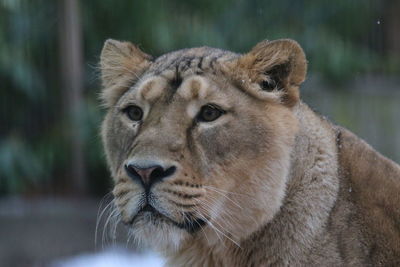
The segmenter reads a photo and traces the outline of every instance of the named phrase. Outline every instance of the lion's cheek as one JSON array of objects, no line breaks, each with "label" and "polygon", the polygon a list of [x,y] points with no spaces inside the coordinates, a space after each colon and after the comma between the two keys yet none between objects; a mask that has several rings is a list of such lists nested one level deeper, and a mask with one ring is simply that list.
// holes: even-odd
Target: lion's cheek
[{"label": "lion's cheek", "polygon": [[246,126],[239,122],[231,122],[215,128],[208,129],[199,135],[198,140],[199,145],[203,151],[208,164],[215,165],[221,165],[233,163],[238,163],[238,161],[253,161],[253,160],[263,156],[267,149],[267,139],[268,129],[260,123],[248,123]]}]

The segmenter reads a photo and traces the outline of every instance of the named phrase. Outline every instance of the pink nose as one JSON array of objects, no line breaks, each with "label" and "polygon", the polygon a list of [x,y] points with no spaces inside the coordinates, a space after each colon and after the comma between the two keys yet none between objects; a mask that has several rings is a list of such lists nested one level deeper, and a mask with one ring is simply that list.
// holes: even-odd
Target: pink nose
[{"label": "pink nose", "polygon": [[133,166],[132,167],[134,170],[140,177],[143,182],[143,183],[148,184],[150,183],[150,180],[152,176],[152,173],[157,170],[158,172],[162,172],[164,170],[159,166],[154,166],[146,168],[140,168]]},{"label": "pink nose", "polygon": [[165,178],[175,173],[176,169],[175,165],[170,167],[166,169],[165,169],[159,165],[148,166],[144,167],[138,165],[133,162],[126,165],[125,164],[125,168],[128,174],[133,180],[137,180],[141,182],[145,187],[145,188],[149,188],[152,184],[156,182],[161,181]]}]

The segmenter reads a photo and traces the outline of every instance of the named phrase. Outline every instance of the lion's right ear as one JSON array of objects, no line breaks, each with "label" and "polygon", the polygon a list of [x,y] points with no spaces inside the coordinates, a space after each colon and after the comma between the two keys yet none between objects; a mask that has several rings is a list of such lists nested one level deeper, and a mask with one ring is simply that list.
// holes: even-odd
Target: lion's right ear
[{"label": "lion's right ear", "polygon": [[103,88],[101,95],[101,98],[106,106],[109,107],[116,103],[120,96],[129,89],[129,85],[137,79],[151,64],[151,56],[150,56],[143,52],[136,46],[129,42],[122,42],[110,39],[107,39],[102,50],[100,60],[101,76]]}]

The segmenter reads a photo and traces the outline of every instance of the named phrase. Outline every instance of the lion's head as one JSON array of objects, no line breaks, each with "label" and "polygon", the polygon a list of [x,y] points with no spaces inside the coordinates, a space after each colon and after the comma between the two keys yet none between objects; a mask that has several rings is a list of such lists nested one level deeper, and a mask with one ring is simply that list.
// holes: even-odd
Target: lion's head
[{"label": "lion's head", "polygon": [[298,88],[305,78],[306,64],[304,53],[298,44],[292,40],[264,41],[255,46],[249,53],[242,55],[207,47],[186,49],[166,54],[154,60],[131,43],[108,40],[104,46],[101,57],[101,65],[103,86],[102,97],[108,111],[102,126],[102,135],[109,166],[115,183],[113,192],[116,205],[123,221],[131,227],[135,239],[160,249],[177,248],[183,243],[201,239],[212,244],[221,239],[228,239],[236,243],[273,218],[279,210],[284,196],[290,162],[290,154],[297,128],[297,121],[291,108],[299,101]]}]

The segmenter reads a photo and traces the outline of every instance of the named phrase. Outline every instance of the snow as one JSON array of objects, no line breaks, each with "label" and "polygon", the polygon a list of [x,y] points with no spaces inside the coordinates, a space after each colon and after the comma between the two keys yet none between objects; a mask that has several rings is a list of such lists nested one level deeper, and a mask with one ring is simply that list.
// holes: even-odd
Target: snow
[{"label": "snow", "polygon": [[133,253],[125,249],[119,248],[113,248],[97,253],[87,254],[83,254],[70,258],[61,260],[54,263],[52,267],[118,267],[133,267],[137,266],[144,267],[149,266],[153,267],[164,266],[164,261],[161,257],[156,254],[152,252],[139,253]]}]

